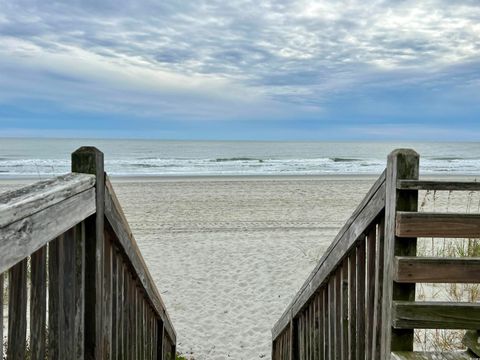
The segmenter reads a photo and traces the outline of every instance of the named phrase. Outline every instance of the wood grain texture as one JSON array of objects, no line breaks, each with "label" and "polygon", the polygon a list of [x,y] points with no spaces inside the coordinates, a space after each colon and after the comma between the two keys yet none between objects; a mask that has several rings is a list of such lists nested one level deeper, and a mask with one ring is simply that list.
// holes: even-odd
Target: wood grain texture
[{"label": "wood grain texture", "polygon": [[480,191],[480,182],[465,182],[443,181],[435,181],[413,180],[397,180],[397,188],[404,190],[420,190],[443,191]]},{"label": "wood grain texture", "polygon": [[26,349],[27,308],[27,258],[10,269],[9,274],[9,300],[8,323],[8,335],[7,358],[10,360],[21,360],[25,359]]},{"label": "wood grain texture", "polygon": [[464,303],[442,302],[417,302],[395,301],[393,305],[392,327],[400,329],[480,329],[480,303]]},{"label": "wood grain texture", "polygon": [[0,228],[30,216],[67,199],[73,196],[91,188],[95,185],[95,177],[90,175],[82,174],[70,173],[68,174],[44,181],[37,182],[31,185],[12,191],[0,194]]},{"label": "wood grain texture", "polygon": [[63,234],[57,238],[51,241],[48,245],[48,351],[49,357],[53,360],[59,359],[59,320],[60,304],[59,281],[59,242],[62,241]]},{"label": "wood grain texture", "polygon": [[47,248],[46,245],[35,252],[31,257],[31,269],[30,308],[30,342],[31,360],[45,360],[46,338],[46,320],[47,308],[46,304],[47,298],[47,272],[46,270],[47,264],[46,260],[47,256]]},{"label": "wood grain texture", "polygon": [[72,172],[94,175],[95,179],[94,197],[95,201],[95,215],[86,222],[85,233],[86,251],[85,276],[86,280],[85,284],[85,359],[104,359],[104,352],[102,332],[103,332],[103,275],[104,267],[103,263],[104,257],[104,206],[105,202],[104,195],[105,188],[104,157],[103,153],[94,147],[81,147],[71,154]]},{"label": "wood grain texture", "polygon": [[416,211],[418,206],[418,190],[397,190],[397,180],[418,180],[419,172],[419,155],[412,149],[398,149],[389,154],[387,161],[385,211],[384,267],[382,292],[381,336],[380,341],[381,348],[380,359],[387,359],[392,351],[411,351],[413,347],[413,330],[398,330],[392,329],[392,303],[393,299],[402,300],[415,299],[415,284],[394,284],[393,277],[395,256],[416,256],[416,238],[405,239],[400,243],[395,236],[395,218],[397,211]]},{"label": "wood grain texture", "polygon": [[283,314],[274,326],[272,330],[273,339],[288,325],[289,311],[292,310],[294,317],[303,308],[310,298],[325,281],[335,267],[339,265],[348,252],[355,244],[357,240],[366,229],[383,210],[385,206],[385,172],[372,187],[367,195],[335,238],[310,275]]},{"label": "wood grain texture", "polygon": [[147,267],[143,258],[117,198],[110,182],[107,177],[105,189],[105,215],[110,225],[118,238],[120,246],[130,262],[144,290],[148,296],[148,299],[155,310],[164,323],[165,329],[168,334],[174,343],[176,342],[176,334],[159,292]]},{"label": "wood grain texture", "polygon": [[394,281],[399,282],[432,283],[480,283],[480,258],[446,258],[424,257],[395,257],[395,266]]},{"label": "wood grain texture", "polygon": [[443,213],[427,213],[405,212],[397,212],[396,223],[396,235],[399,237],[426,237],[459,238],[476,238],[480,237],[480,214],[465,214]]},{"label": "wood grain texture", "polygon": [[95,212],[95,194],[94,189],[89,189],[66,199],[30,216],[16,222],[10,224],[0,229],[0,252],[2,255],[0,258],[0,272],[4,271],[33,253],[40,248],[46,245],[49,241],[63,233]]}]

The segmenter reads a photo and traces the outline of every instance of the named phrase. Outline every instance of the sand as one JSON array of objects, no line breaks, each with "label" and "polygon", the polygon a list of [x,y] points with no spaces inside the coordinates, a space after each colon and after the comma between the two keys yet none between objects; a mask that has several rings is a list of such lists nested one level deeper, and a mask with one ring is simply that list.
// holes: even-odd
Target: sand
[{"label": "sand", "polygon": [[219,179],[207,179],[164,181],[131,181],[113,180],[114,186],[155,281],[161,292],[178,334],[178,350],[185,354],[192,354],[195,359],[270,359],[271,328],[282,313],[317,261],[373,182],[373,178],[279,178]]},{"label": "sand", "polygon": [[[349,177],[275,177],[255,178],[180,178],[170,179],[152,178],[112,179],[113,184],[144,257],[165,302],[178,335],[178,351],[198,359],[270,359],[271,329],[338,231],[374,182],[374,177]],[[25,184],[12,181],[0,181],[0,191]]]}]

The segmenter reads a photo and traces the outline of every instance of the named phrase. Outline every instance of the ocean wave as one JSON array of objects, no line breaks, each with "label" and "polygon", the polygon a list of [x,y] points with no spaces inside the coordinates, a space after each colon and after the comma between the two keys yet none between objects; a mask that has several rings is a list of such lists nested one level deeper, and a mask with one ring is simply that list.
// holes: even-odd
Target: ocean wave
[{"label": "ocean wave", "polygon": [[218,158],[211,161],[218,162],[225,162],[244,161],[254,161],[259,162],[261,163],[265,161],[264,159],[260,159],[245,157],[233,157],[231,158]]}]

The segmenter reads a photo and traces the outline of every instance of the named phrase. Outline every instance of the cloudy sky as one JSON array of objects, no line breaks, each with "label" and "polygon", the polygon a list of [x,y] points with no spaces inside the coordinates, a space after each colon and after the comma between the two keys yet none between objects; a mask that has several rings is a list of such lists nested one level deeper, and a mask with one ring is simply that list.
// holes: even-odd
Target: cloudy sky
[{"label": "cloudy sky", "polygon": [[0,0],[0,136],[144,137],[182,139],[339,139],[479,140],[480,135],[480,0],[365,1],[259,0],[134,1],[102,0],[41,1]]}]

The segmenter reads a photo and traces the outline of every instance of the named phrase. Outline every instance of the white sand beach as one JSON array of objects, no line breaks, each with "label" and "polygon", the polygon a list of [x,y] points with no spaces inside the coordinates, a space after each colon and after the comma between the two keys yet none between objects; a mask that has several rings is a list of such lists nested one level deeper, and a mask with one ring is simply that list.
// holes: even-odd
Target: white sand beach
[{"label": "white sand beach", "polygon": [[[341,227],[374,182],[374,177],[347,176],[343,177],[261,177],[203,178],[113,178],[112,182],[148,266],[167,306],[178,336],[178,351],[195,359],[270,359],[271,328]],[[0,192],[32,181],[0,181]],[[437,204],[447,201],[440,199]]]},{"label": "white sand beach", "polygon": [[190,354],[196,359],[270,359],[271,328],[341,227],[375,179],[362,177],[328,178],[269,178],[191,179],[127,181],[113,179],[114,186],[148,265],[165,301],[178,335],[178,349],[181,353]]}]

